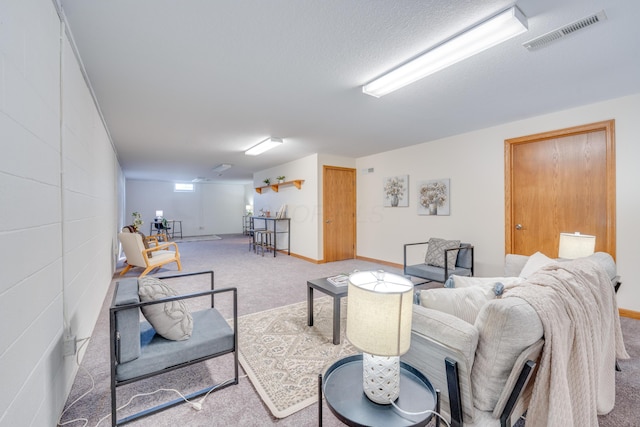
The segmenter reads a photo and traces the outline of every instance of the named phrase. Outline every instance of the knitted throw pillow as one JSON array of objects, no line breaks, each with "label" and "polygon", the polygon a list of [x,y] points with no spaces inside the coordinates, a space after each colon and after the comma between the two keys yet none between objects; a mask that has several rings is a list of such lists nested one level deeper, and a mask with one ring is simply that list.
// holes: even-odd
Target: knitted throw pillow
[{"label": "knitted throw pillow", "polygon": [[[458,248],[460,245],[460,240],[446,240],[438,238],[430,238],[425,259],[425,263],[429,265],[438,267],[445,268],[445,261],[444,254],[445,249],[449,249]],[[449,269],[453,270],[455,266],[458,253],[458,250],[447,252],[448,264]]]},{"label": "knitted throw pillow", "polygon": [[[159,335],[167,339],[176,341],[190,339],[193,329],[193,319],[191,315],[188,311],[186,305],[183,301],[179,300],[159,304],[155,304],[141,307],[143,314]],[[138,279],[138,293],[142,302],[154,301],[160,299],[177,295],[174,289],[164,283],[159,279],[146,276]]]}]

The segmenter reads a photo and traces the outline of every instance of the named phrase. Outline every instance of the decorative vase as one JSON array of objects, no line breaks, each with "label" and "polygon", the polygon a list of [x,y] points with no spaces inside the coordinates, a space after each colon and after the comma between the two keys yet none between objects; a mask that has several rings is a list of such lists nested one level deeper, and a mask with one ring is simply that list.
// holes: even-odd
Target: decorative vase
[{"label": "decorative vase", "polygon": [[391,206],[393,207],[397,207],[399,203],[399,197],[397,195],[393,195],[391,201]]},{"label": "decorative vase", "polygon": [[429,210],[429,215],[437,215],[437,204],[435,203],[430,203],[428,208]]}]

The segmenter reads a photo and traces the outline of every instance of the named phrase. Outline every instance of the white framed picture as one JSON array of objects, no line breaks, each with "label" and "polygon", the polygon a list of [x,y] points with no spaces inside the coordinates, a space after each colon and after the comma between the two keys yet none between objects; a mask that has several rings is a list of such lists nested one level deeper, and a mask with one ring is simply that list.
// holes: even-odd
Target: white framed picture
[{"label": "white framed picture", "polygon": [[388,207],[409,207],[409,197],[408,193],[409,183],[409,175],[398,175],[400,176],[385,177],[383,184],[383,198],[384,196],[383,206]]},{"label": "white framed picture", "polygon": [[432,180],[422,181],[418,183],[417,198],[418,196],[417,210],[419,215],[428,215],[437,216],[450,214],[450,179],[436,179]]}]

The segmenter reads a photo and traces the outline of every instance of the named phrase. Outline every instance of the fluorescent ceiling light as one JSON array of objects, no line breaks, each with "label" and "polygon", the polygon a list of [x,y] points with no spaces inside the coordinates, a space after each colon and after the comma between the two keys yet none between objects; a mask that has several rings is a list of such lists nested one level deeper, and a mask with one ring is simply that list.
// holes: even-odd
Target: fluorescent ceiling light
[{"label": "fluorescent ceiling light", "polygon": [[367,84],[362,87],[364,93],[376,97],[380,97],[472,56],[526,31],[527,31],[527,21],[525,16],[518,8],[514,6],[476,25],[429,50],[425,53]]},{"label": "fluorescent ceiling light", "polygon": [[232,165],[223,163],[218,165],[213,168],[212,167],[212,171],[217,172],[222,172],[232,167]]},{"label": "fluorescent ceiling light", "polygon": [[283,143],[282,138],[278,138],[270,137],[261,142],[249,149],[249,150],[245,151],[245,155],[251,155],[253,156],[261,154],[268,150],[269,150]]}]

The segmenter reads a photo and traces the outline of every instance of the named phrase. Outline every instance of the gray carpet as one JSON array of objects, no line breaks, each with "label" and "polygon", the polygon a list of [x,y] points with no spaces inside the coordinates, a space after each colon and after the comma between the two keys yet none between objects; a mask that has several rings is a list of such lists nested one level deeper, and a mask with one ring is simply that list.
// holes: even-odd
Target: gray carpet
[{"label": "gray carpet", "polygon": [[[355,270],[382,269],[397,273],[402,271],[364,261],[353,260],[324,264],[314,264],[283,254],[276,256],[259,256],[249,251],[248,236],[224,235],[222,240],[191,242],[179,245],[184,272],[214,270],[216,288],[234,286],[238,288],[238,310],[240,316],[306,300],[306,279],[322,277]],[[318,407],[313,405],[282,419],[274,418],[261,400],[249,380],[243,376],[239,384],[211,394],[206,400],[200,412],[184,404],[127,425],[134,426],[262,426],[267,425],[296,426],[314,426],[318,424]],[[67,406],[92,387],[92,380],[96,382],[93,390],[71,407],[64,415],[62,422],[78,418],[86,418],[89,426],[96,426],[99,420],[107,416],[99,425],[104,426],[110,425],[110,406],[108,342],[108,307],[111,300],[113,287],[119,276],[120,266],[104,303],[81,366],[93,375],[91,379],[83,368],[79,371],[67,402]],[[617,405],[610,414],[600,418],[600,427],[640,426],[640,321],[622,318],[622,325],[626,346],[632,359],[619,361],[623,371],[617,374]],[[123,404],[136,393],[151,392],[160,388],[181,385],[181,392],[186,393],[229,378],[231,374],[231,357],[225,356],[206,363],[119,388],[119,404]],[[176,398],[175,394],[164,392],[133,401],[132,408],[160,399],[165,400]],[[323,405],[324,425],[329,427],[344,425],[332,415],[327,407]],[[175,264],[170,264],[152,275],[158,276],[175,273]],[[190,281],[185,287],[185,291],[198,284]],[[135,269],[126,275],[133,278],[138,274]],[[83,422],[78,421],[68,426],[82,426]],[[231,314],[222,310],[225,317]]]}]

